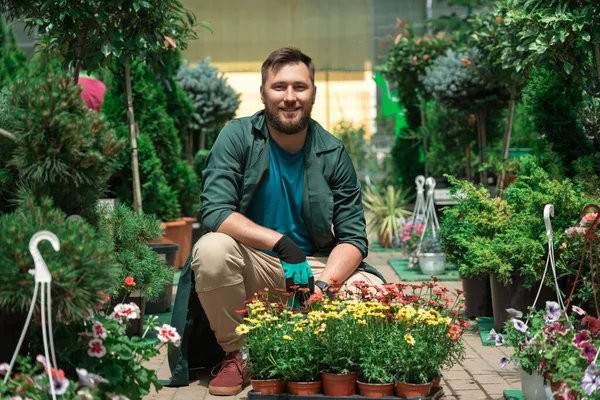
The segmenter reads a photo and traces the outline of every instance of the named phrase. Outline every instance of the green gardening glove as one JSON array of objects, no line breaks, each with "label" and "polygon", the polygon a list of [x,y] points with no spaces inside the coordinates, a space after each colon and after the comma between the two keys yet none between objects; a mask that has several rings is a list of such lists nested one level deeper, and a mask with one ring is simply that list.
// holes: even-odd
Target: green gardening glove
[{"label": "green gardening glove", "polygon": [[294,295],[301,304],[309,295],[314,293],[314,278],[312,270],[307,261],[305,255],[299,247],[290,239],[284,234],[272,249],[277,254],[280,259],[283,269],[284,269],[286,290],[291,291],[291,287],[296,285],[300,288],[309,288],[309,294],[297,290]]}]

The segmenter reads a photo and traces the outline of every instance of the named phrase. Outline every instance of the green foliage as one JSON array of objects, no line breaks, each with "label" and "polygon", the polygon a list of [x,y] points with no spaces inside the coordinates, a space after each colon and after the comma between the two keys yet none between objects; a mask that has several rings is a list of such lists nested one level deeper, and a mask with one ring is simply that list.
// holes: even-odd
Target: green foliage
[{"label": "green foliage", "polygon": [[[43,51],[57,51],[64,59],[64,66],[79,64],[85,70],[92,71],[99,66],[111,66],[116,60],[124,65],[133,59],[146,60],[153,65],[159,65],[161,51],[167,42],[171,47],[183,50],[187,47],[188,40],[196,38],[196,16],[185,9],[179,0],[168,0],[161,2],[160,7],[145,0],[134,0],[126,2],[108,2],[100,0],[84,0],[68,3],[64,0],[34,0],[29,2],[9,1],[2,1],[7,18],[22,20],[30,31],[37,30],[41,35],[38,44]],[[208,27],[204,22],[201,26]]]},{"label": "green foliage", "polygon": [[[438,103],[432,101],[427,104],[427,120],[423,133],[428,136],[428,149],[427,156],[429,175],[439,177],[445,174],[456,176],[466,176],[466,161],[465,150],[467,146],[473,147],[473,134],[475,130],[474,121],[469,114],[461,110],[449,109],[444,107]],[[477,157],[471,157],[471,170],[475,169],[477,162]]]},{"label": "green foliage", "polygon": [[[195,65],[190,67],[186,60],[177,74],[175,79],[177,83],[187,94],[191,100],[195,111],[189,127],[194,139],[194,152],[203,148],[210,149],[220,131],[226,122],[233,118],[241,102],[239,94],[228,83],[224,73],[220,73],[216,67],[210,65],[210,58],[206,58],[203,62],[197,61]],[[201,135],[205,135],[205,142],[202,148]]]},{"label": "green foliage", "polygon": [[405,190],[414,190],[414,181],[417,176],[422,174],[424,169],[424,156],[421,141],[414,139],[406,139],[401,136],[397,136],[391,151],[393,164],[392,169],[393,173],[391,175],[398,178],[392,183],[395,185],[399,183]]},{"label": "green foliage", "polygon": [[553,178],[536,163],[534,156],[525,156],[520,159],[520,167],[516,182],[512,184],[506,194],[506,200],[491,199],[488,192],[484,189],[476,190],[470,183],[448,178],[455,187],[451,190],[457,193],[458,204],[454,207],[444,209],[444,216],[440,232],[441,243],[450,260],[458,265],[461,273],[466,276],[474,276],[490,271],[495,272],[501,282],[511,282],[513,274],[517,273],[524,278],[526,287],[530,287],[540,280],[544,268],[547,243],[543,213],[546,204],[552,204],[556,212],[551,225],[555,234],[555,243],[559,243],[562,233],[571,225],[573,217],[578,215],[586,201],[575,192],[573,184],[567,179],[560,181]]},{"label": "green foliage", "polygon": [[346,120],[342,120],[333,127],[333,134],[341,141],[350,157],[356,171],[362,171],[367,161],[367,157],[366,148],[368,145],[365,140],[365,132],[364,125],[356,126],[350,121]]},{"label": "green foliage", "polygon": [[[414,107],[420,103],[420,98],[426,94],[421,82],[427,68],[433,65],[438,57],[444,54],[447,49],[451,47],[451,43],[442,33],[433,38],[426,36],[420,37],[416,36],[412,28],[406,28],[406,23],[398,20],[395,26],[397,30],[393,36],[393,41],[390,45],[384,64],[377,67],[388,80],[396,84],[401,103],[407,108]],[[417,124],[409,118],[409,127],[416,130]]]},{"label": "green foliage", "polygon": [[367,185],[363,190],[363,205],[368,212],[367,229],[368,233],[377,232],[381,247],[392,247],[393,239],[399,237],[400,219],[410,214],[409,211],[403,208],[407,202],[406,194],[399,190],[390,185],[383,193]]},{"label": "green foliage", "polygon": [[[536,310],[532,308],[526,313],[526,321],[520,321],[525,325],[528,321],[526,333],[517,329],[513,319],[509,319],[505,322],[504,329],[505,334],[503,337],[507,346],[513,347],[514,351],[507,359],[507,362],[513,362],[529,374],[533,374],[535,371],[539,373],[540,365],[544,358],[540,348],[540,343],[537,341],[541,339],[542,328],[546,326],[544,319],[545,310]],[[530,339],[535,338],[535,340]]]},{"label": "green foliage", "polygon": [[514,31],[517,41],[514,49],[524,61],[534,65],[541,55],[545,56],[561,66],[567,74],[572,74],[582,86],[591,96],[600,97],[600,90],[598,70],[600,59],[597,55],[599,34],[598,28],[600,12],[600,3],[593,1],[570,0],[566,1],[548,0],[507,0],[502,3],[508,11],[503,23],[507,25]]},{"label": "green foliage", "polygon": [[0,88],[3,88],[7,86],[20,74],[27,70],[27,60],[23,51],[19,49],[16,43],[16,39],[13,31],[11,27],[5,27],[4,22],[0,19]]},{"label": "green foliage", "polygon": [[[177,130],[175,121],[168,112],[168,97],[165,93],[164,85],[148,67],[141,64],[132,70],[132,85],[133,98],[141,133],[138,139],[140,174],[142,185],[142,198],[145,212],[155,214],[163,220],[170,220],[182,213],[191,216],[196,215],[199,209],[197,204],[199,200],[200,188],[199,179],[191,168],[180,158],[181,152],[180,135]],[[119,137],[124,139],[129,136],[126,109],[122,106],[125,102],[125,90],[122,79],[111,80],[102,111],[112,122]],[[112,182],[113,189],[124,203],[131,204],[131,172],[128,156],[121,159],[122,176]]]},{"label": "green foliage", "polygon": [[460,273],[466,277],[476,277],[494,270],[499,269],[503,262],[495,255],[492,247],[495,237],[506,230],[506,226],[513,213],[506,201],[499,198],[491,198],[488,191],[481,186],[478,190],[472,183],[465,181],[460,181],[453,177],[446,175],[452,187],[450,192],[457,197],[458,203],[452,207],[443,208],[443,217],[439,234],[440,243],[450,262],[458,266]]},{"label": "green foliage", "polygon": [[123,143],[116,138],[114,132],[110,130],[102,116],[88,110],[79,96],[81,89],[73,85],[71,76],[36,74],[32,73],[19,78],[11,91],[12,110],[19,118],[19,126],[13,129],[16,137],[15,147],[8,164],[18,178],[25,191],[34,195],[38,200],[45,196],[50,196],[56,206],[69,214],[78,214],[93,219],[97,200],[103,196],[106,183],[117,167],[116,156],[123,148]]},{"label": "green foliage", "polygon": [[203,149],[204,150],[199,150],[196,154],[194,158],[194,169],[196,173],[200,178],[202,174],[202,172],[206,166],[206,162],[209,152],[209,150]]},{"label": "green foliage", "polygon": [[0,308],[27,311],[33,294],[34,278],[27,272],[34,267],[33,259],[29,253],[29,239],[38,231],[47,230],[56,234],[60,241],[60,250],[56,253],[49,243],[42,242],[39,246],[40,251],[53,277],[52,286],[52,307],[55,321],[69,322],[83,319],[87,309],[101,301],[100,292],[113,285],[118,276],[119,266],[114,256],[114,247],[112,242],[103,232],[97,231],[82,219],[67,221],[65,213],[53,207],[53,201],[46,197],[39,202],[30,197],[13,213],[0,216],[0,273],[3,277],[0,281]]},{"label": "green foliage", "polygon": [[426,90],[432,95],[435,100],[448,107],[474,113],[479,110],[497,107],[505,102],[508,93],[491,72],[492,68],[489,63],[477,48],[456,51],[448,50],[444,56],[438,57],[434,65],[426,68],[423,83]]},{"label": "green foliage", "polygon": [[560,156],[564,168],[568,176],[574,176],[572,164],[579,156],[591,154],[592,149],[587,140],[578,117],[578,107],[582,100],[582,94],[579,87],[572,77],[551,68],[540,68],[532,71],[531,78],[524,92],[524,100],[528,112],[532,119],[535,131],[550,145],[552,150]]},{"label": "green foliage", "polygon": [[159,259],[157,254],[145,242],[161,238],[163,232],[159,220],[152,216],[136,213],[124,205],[120,205],[111,211],[103,210],[101,214],[100,225],[110,234],[114,241],[114,250],[116,257],[122,268],[117,279],[112,281],[110,286],[113,293],[118,293],[126,277],[130,276],[134,278],[136,284],[135,288],[145,294],[149,301],[155,301],[159,296],[164,286],[172,281],[172,272],[163,261]]},{"label": "green foliage", "polygon": [[583,156],[577,159],[573,164],[576,174],[573,181],[576,186],[576,192],[587,198],[600,199],[600,178],[596,171],[596,165],[599,154],[598,153],[588,156]]}]

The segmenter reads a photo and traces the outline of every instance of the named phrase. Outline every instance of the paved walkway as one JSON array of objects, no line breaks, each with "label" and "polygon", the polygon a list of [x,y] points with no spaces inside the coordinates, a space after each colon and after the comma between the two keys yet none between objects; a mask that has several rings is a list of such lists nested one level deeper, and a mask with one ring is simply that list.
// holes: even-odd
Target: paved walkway
[{"label": "paved walkway", "polygon": [[[478,333],[476,324],[471,323],[470,327],[464,335],[466,350],[466,358],[451,369],[443,372],[442,385],[445,395],[444,399],[452,400],[459,399],[468,400],[503,399],[503,390],[508,389],[520,389],[520,381],[517,369],[513,365],[509,365],[502,370],[499,365],[499,360],[510,353],[510,349],[491,346],[483,346]],[[163,388],[160,392],[149,395],[145,399],[176,400],[229,400],[233,400],[233,396],[229,397],[211,396],[207,389],[210,378],[210,370],[201,376],[200,381],[194,381],[188,387],[174,388]],[[389,282],[399,282],[398,277],[387,263],[388,258],[400,257],[400,253],[386,252],[370,253],[367,261],[379,270]],[[166,350],[146,364],[147,366],[157,370],[159,379],[169,379],[170,373],[166,356]],[[462,288],[461,282],[443,282],[449,289]],[[248,386],[236,399],[247,399]]]}]

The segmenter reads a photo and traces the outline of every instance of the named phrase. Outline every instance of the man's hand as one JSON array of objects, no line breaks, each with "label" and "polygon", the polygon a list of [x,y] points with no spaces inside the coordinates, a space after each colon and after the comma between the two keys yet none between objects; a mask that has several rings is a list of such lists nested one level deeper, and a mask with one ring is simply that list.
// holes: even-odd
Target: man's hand
[{"label": "man's hand", "polygon": [[[314,293],[314,279],[311,267],[310,267],[302,250],[290,239],[284,234],[273,248],[273,252],[277,253],[285,273],[286,283],[286,290],[290,291],[292,286],[296,285],[300,288],[308,288],[310,293]],[[305,297],[304,293],[298,290],[297,295],[301,300]]]}]

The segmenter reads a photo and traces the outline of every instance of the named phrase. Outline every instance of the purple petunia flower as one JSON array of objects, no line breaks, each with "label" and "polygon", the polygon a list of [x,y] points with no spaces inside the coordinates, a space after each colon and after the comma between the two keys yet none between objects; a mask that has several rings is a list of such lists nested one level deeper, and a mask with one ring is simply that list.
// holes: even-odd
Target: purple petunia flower
[{"label": "purple petunia flower", "polygon": [[590,363],[593,362],[596,354],[596,350],[594,346],[591,343],[587,342],[583,342],[580,347],[581,349],[581,356],[589,361]]},{"label": "purple petunia flower", "polygon": [[508,361],[507,357],[502,357],[500,361],[500,367],[503,368],[505,367]]},{"label": "purple petunia flower", "polygon": [[581,316],[586,315],[586,311],[577,306],[573,305],[572,307],[572,311],[576,314]]},{"label": "purple petunia flower", "polygon": [[573,345],[574,343],[577,347],[581,347],[582,343],[585,342],[589,341],[591,337],[590,335],[590,331],[587,330],[583,330],[578,333],[575,336],[573,340]]},{"label": "purple petunia flower", "polygon": [[522,321],[517,319],[512,319],[513,325],[515,329],[521,332],[525,333],[528,329],[527,325]]},{"label": "purple petunia flower", "polygon": [[596,391],[600,388],[600,380],[598,376],[598,371],[595,363],[593,363],[588,366],[582,379],[581,385],[585,392],[589,395]]},{"label": "purple petunia flower", "polygon": [[547,301],[546,304],[546,315],[548,319],[549,322],[553,322],[558,320],[561,314],[561,310],[559,304],[556,302],[551,301]]},{"label": "purple petunia flower", "polygon": [[495,331],[495,329],[491,329],[487,337],[487,339],[488,341],[495,340],[497,335]]},{"label": "purple petunia flower", "polygon": [[96,387],[101,383],[108,383],[108,380],[96,374],[90,373],[85,369],[75,368],[78,375],[80,385],[92,388]]},{"label": "purple petunia flower", "polygon": [[523,317],[523,313],[520,311],[513,308],[509,308],[505,310],[507,311],[507,312],[511,318],[521,318]]},{"label": "purple petunia flower", "polygon": [[505,343],[504,339],[502,334],[496,334],[495,342],[496,346],[503,346]]}]

